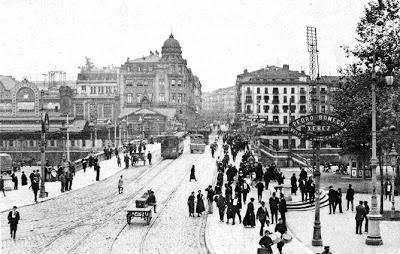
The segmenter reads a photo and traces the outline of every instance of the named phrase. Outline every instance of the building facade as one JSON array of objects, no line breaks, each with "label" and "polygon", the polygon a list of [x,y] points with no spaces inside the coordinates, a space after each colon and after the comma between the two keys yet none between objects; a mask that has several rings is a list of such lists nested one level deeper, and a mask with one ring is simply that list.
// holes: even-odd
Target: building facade
[{"label": "building facade", "polygon": [[202,112],[204,116],[207,120],[212,121],[224,120],[232,117],[235,112],[236,94],[236,90],[235,86],[230,86],[232,87],[223,88],[210,92],[203,93],[202,106]]},{"label": "building facade", "polygon": [[160,55],[158,51],[154,52],[150,51],[150,55],[135,59],[129,59],[121,66],[119,78],[120,96],[120,106],[121,110],[120,119],[124,119],[128,124],[128,132],[134,135],[142,135],[143,129],[146,135],[152,135],[155,133],[148,133],[155,130],[152,126],[152,122],[146,123],[145,121],[132,123],[128,120],[135,118],[132,115],[145,105],[147,109],[158,112],[166,116],[166,122],[162,123],[162,126],[172,126],[171,123],[176,122],[187,128],[199,112],[201,108],[201,84],[198,77],[193,74],[191,69],[187,66],[187,62],[182,56],[182,51],[179,43],[172,35],[164,42]]},{"label": "building facade", "polygon": [[[289,69],[289,65],[283,65],[283,67],[269,66],[253,72],[249,72],[246,70],[241,74],[237,76],[236,87],[237,96],[236,101],[236,112],[241,116],[241,120],[246,128],[259,126],[259,134],[263,137],[263,142],[277,150],[284,149],[288,149],[289,145],[294,149],[311,149],[312,143],[294,136],[289,139],[288,126],[289,122],[302,116],[312,113],[314,108],[312,96],[316,94],[315,87],[310,86],[310,77],[303,72],[294,71]],[[334,88],[334,79],[327,77],[322,77],[320,89],[320,112],[328,114],[332,111],[330,104],[330,94]]]}]

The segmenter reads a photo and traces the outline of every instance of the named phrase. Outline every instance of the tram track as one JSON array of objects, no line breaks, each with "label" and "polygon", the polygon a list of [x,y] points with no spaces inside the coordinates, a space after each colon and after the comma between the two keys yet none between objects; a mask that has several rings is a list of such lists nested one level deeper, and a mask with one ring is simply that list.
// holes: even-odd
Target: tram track
[{"label": "tram track", "polygon": [[[88,224],[86,217],[82,216],[78,222],[71,226],[63,229],[52,239],[47,243],[43,247],[33,251],[33,253],[37,254],[46,252],[46,249],[53,245],[54,243],[66,234],[77,228],[81,227]],[[159,167],[161,172],[166,166],[161,167],[160,165],[166,160],[160,160],[151,167],[149,167],[138,175],[133,181],[127,185],[131,185],[139,183],[149,172],[154,171],[155,167]],[[72,253],[83,241],[92,231],[89,231],[85,236],[81,238],[81,240],[74,244],[71,249],[70,249],[65,253]],[[123,198],[118,201],[122,202],[131,198],[139,193],[142,189],[136,191],[127,197]],[[116,195],[114,191],[102,199],[112,198],[113,204],[115,201]],[[114,216],[118,213],[122,211],[125,207],[124,206],[108,217],[110,218]],[[102,222],[98,223],[95,229],[99,228],[103,224],[104,220]],[[102,207],[102,204],[97,204],[98,208]],[[168,163],[172,163],[172,161]]]}]

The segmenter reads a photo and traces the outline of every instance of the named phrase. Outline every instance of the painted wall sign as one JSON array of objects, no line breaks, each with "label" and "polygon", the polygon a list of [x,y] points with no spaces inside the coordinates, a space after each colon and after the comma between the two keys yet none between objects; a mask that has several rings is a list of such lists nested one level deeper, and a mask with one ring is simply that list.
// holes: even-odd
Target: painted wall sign
[{"label": "painted wall sign", "polygon": [[325,141],[336,137],[342,134],[348,130],[345,127],[345,123],[341,120],[333,116],[325,114],[315,114],[311,115],[305,116],[294,120],[289,123],[289,131],[294,135],[304,139],[310,139],[314,140]]}]

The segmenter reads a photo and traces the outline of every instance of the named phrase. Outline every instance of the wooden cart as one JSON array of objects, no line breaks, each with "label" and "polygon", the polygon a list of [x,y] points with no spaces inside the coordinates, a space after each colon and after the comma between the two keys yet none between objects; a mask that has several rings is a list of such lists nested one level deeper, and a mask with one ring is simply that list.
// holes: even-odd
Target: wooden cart
[{"label": "wooden cart", "polygon": [[152,206],[148,206],[143,208],[139,208],[134,206],[129,206],[131,207],[127,207],[126,212],[127,210],[127,223],[130,224],[131,222],[132,217],[138,217],[143,219],[148,223],[146,224],[150,224],[152,217]]}]

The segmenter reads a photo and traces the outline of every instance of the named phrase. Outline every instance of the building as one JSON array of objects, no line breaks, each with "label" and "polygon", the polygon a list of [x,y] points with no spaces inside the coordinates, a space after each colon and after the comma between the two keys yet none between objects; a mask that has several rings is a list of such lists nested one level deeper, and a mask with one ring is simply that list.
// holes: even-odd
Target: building
[{"label": "building", "polygon": [[[160,55],[158,51],[152,52],[151,50],[149,55],[134,59],[127,59],[120,69],[119,81],[120,93],[120,103],[121,113],[119,118],[127,123],[126,128],[129,136],[137,136],[139,135],[150,136],[167,131],[174,127],[186,128],[190,126],[201,108],[201,84],[198,77],[193,74],[191,69],[187,66],[187,62],[182,56],[182,51],[179,43],[171,34],[168,39],[164,42]],[[145,112],[152,112],[150,116],[144,117],[140,117]],[[139,121],[132,121],[132,119],[142,119]],[[159,114],[165,116],[160,119]],[[147,111],[141,111],[144,107]]]},{"label": "building", "polygon": [[207,92],[203,93],[202,110],[204,116],[208,121],[212,121],[225,119],[229,118],[233,116],[235,112],[236,94],[236,90],[235,86],[230,86],[232,87],[222,88],[218,89],[211,92]]},{"label": "building", "polygon": [[[296,150],[302,151],[312,149],[312,142],[300,139],[295,136],[289,138],[288,127],[289,122],[302,116],[312,113],[314,107],[312,97],[316,94],[315,87],[310,86],[310,77],[303,72],[294,71],[289,69],[289,65],[284,64],[283,67],[270,66],[251,72],[245,71],[237,76],[236,87],[237,96],[236,99],[236,112],[241,116],[241,120],[246,131],[257,132],[261,137],[263,144],[276,151],[281,151],[288,150],[290,145],[294,152]],[[338,78],[332,77],[322,77],[320,89],[320,112],[328,114],[332,111],[330,104],[330,95],[334,88]],[[329,148],[326,144],[322,144],[322,147]]]}]

